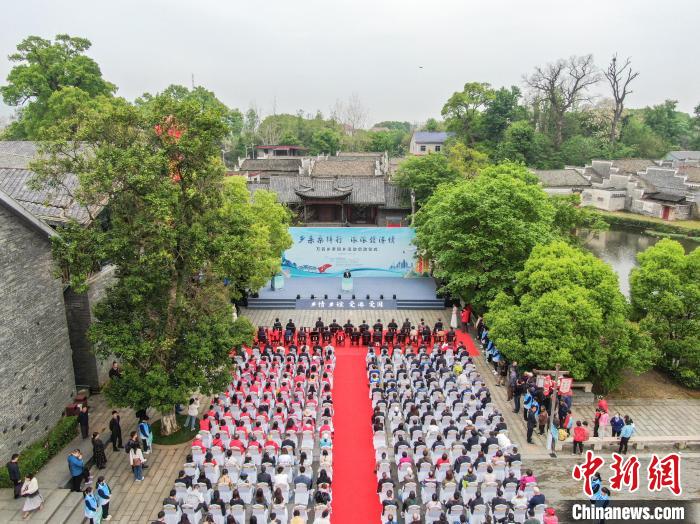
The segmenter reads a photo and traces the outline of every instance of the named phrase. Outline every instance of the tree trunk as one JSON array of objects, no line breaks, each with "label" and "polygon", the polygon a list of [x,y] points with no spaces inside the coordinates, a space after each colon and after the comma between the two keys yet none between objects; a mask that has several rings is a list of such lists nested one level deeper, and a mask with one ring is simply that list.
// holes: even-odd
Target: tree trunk
[{"label": "tree trunk", "polygon": [[619,121],[621,117],[621,112],[616,109],[614,112],[611,127],[610,142],[612,151],[614,152],[617,138],[617,128]]},{"label": "tree trunk", "polygon": [[174,407],[173,409],[166,413],[162,413],[161,426],[161,434],[164,436],[170,435],[176,432],[180,429],[177,422],[176,415]]},{"label": "tree trunk", "polygon": [[563,142],[564,113],[556,114],[556,124],[554,145],[556,150],[559,151]]}]

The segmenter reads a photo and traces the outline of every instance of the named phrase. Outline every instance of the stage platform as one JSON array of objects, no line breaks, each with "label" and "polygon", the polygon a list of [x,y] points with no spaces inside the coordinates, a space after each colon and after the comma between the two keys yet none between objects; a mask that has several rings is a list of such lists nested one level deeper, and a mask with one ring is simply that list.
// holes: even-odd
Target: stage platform
[{"label": "stage platform", "polygon": [[[344,292],[341,288],[341,278],[305,277],[284,278],[284,288],[273,291],[269,283],[259,291],[257,297],[248,299],[248,309],[326,309],[330,310],[365,309],[443,309],[445,306],[444,299],[436,297],[436,284],[434,279],[425,277],[409,278],[381,277],[353,277],[353,292]],[[310,300],[312,294],[315,300]],[[322,300],[323,306],[319,307]]]}]

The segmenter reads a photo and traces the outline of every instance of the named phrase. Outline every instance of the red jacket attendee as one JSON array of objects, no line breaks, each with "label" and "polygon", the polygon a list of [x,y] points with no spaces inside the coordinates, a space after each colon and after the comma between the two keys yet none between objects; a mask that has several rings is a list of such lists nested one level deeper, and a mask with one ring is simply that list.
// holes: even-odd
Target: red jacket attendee
[{"label": "red jacket attendee", "polygon": [[203,443],[200,437],[198,435],[193,441],[191,445],[193,447],[200,447],[202,451],[202,452],[206,452],[206,447]]}]

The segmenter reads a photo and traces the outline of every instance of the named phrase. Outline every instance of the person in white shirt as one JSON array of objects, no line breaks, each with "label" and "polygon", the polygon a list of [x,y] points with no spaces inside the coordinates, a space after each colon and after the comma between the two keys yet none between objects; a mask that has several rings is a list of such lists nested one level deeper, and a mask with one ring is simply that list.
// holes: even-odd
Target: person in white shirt
[{"label": "person in white shirt", "polygon": [[509,451],[512,445],[512,443],[506,434],[500,431],[497,435],[498,444],[500,449],[505,452]]},{"label": "person in white shirt", "polygon": [[273,478],[273,484],[276,488],[280,487],[288,489],[289,487],[289,483],[288,474],[285,472],[283,467],[279,466],[276,473]]},{"label": "person in white shirt", "polygon": [[24,502],[22,510],[22,517],[24,520],[28,519],[31,513],[36,510],[40,510],[43,506],[43,499],[39,491],[38,480],[31,474],[27,474],[24,482],[21,488],[21,495],[24,499]]},{"label": "person in white shirt", "polygon": [[462,373],[458,375],[457,380],[457,384],[460,389],[465,389],[470,385],[470,381],[468,375],[463,371]]},{"label": "person in white shirt", "polygon": [[515,496],[511,499],[511,503],[514,509],[521,508],[527,508],[528,502],[527,498],[522,490],[519,490]]},{"label": "person in white shirt", "polygon": [[190,431],[195,431],[195,425],[199,411],[200,404],[199,403],[199,398],[194,397],[190,399],[189,404],[187,410],[187,417],[185,423],[185,427],[190,426]]}]

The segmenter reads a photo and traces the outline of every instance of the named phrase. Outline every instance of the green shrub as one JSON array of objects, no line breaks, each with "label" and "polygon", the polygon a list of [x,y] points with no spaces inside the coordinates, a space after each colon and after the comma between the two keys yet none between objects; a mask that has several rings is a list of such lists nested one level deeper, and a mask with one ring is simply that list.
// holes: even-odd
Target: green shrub
[{"label": "green shrub", "polygon": [[[53,457],[57,454],[69,443],[73,440],[77,433],[77,417],[73,416],[61,418],[45,437],[29,445],[20,453],[19,464],[22,475],[29,473],[35,474]],[[0,487],[7,488],[12,486],[8,474],[7,469],[3,467],[0,471]]]}]

